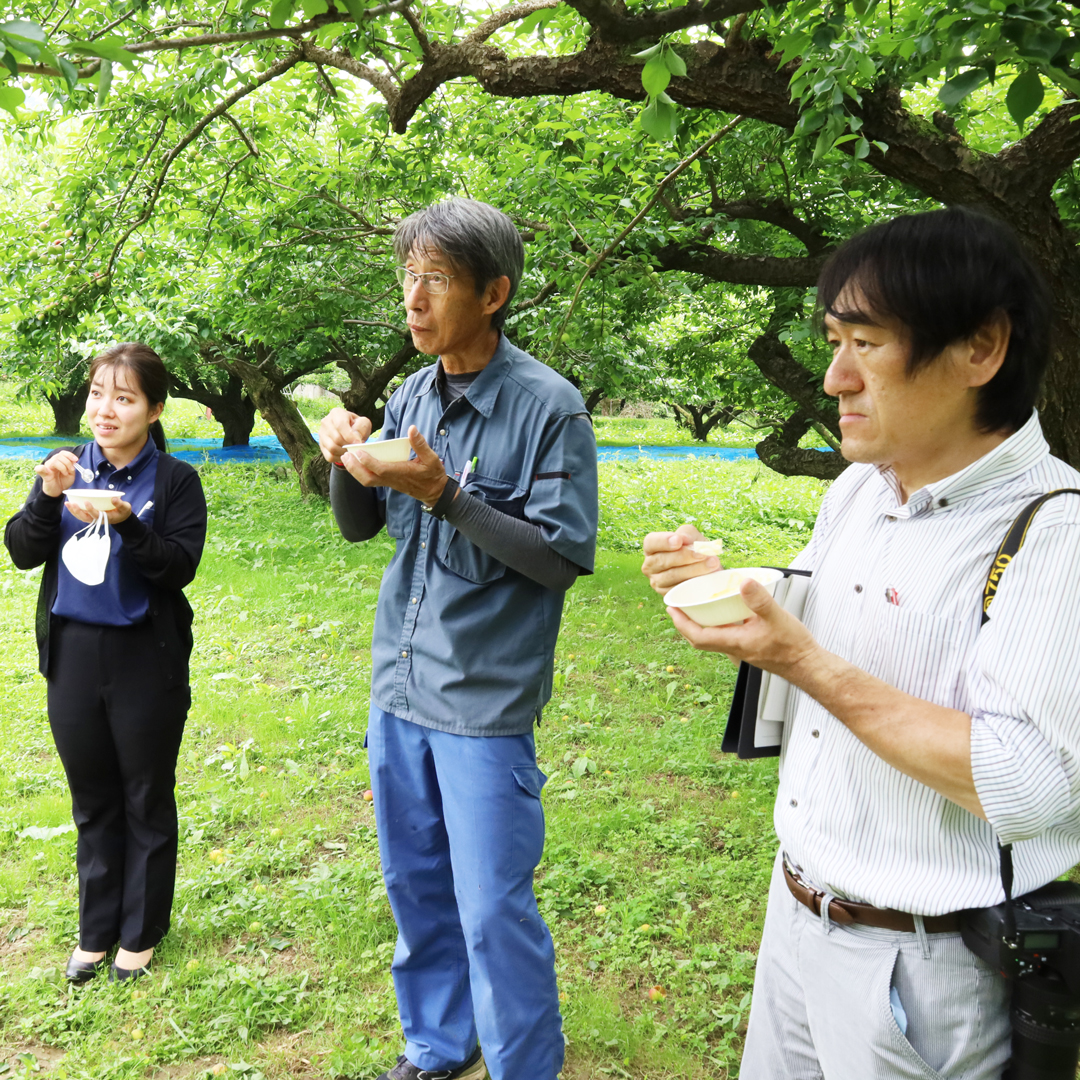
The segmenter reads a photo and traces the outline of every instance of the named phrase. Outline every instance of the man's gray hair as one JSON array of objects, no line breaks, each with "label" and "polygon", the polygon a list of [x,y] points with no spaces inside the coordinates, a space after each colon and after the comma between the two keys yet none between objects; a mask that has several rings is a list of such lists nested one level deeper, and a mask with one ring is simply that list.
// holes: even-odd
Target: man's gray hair
[{"label": "man's gray hair", "polygon": [[522,276],[524,264],[524,247],[517,229],[509,217],[489,204],[469,199],[451,198],[414,213],[400,223],[394,234],[393,245],[396,258],[403,263],[415,252],[439,252],[454,266],[473,275],[477,296],[492,282],[503,275],[510,279],[510,288],[506,303],[492,315],[492,328],[501,329]]}]

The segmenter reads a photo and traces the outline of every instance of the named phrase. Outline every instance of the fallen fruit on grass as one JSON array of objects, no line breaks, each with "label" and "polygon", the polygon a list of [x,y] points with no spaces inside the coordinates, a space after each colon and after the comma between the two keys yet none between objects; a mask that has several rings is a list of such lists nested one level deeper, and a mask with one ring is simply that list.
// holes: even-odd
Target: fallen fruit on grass
[{"label": "fallen fruit on grass", "polygon": [[224,863],[225,859],[225,852],[221,849],[212,849],[210,852],[208,857],[211,862],[219,865]]},{"label": "fallen fruit on grass", "polygon": [[264,791],[259,793],[259,799],[266,799],[269,797],[268,792]]},{"label": "fallen fruit on grass", "polygon": [[373,801],[374,796],[372,790],[369,789],[364,791],[362,796],[365,801]]},{"label": "fallen fruit on grass", "polygon": [[185,966],[186,970],[191,971],[197,970],[200,966],[200,960],[193,958],[188,961]]},{"label": "fallen fruit on grass", "polygon": [[280,838],[283,834],[283,830],[279,827],[275,827],[269,830],[270,837],[276,839]]},{"label": "fallen fruit on grass", "polygon": [[666,993],[662,987],[658,985],[654,985],[647,990],[647,995],[650,1001],[658,1001],[666,999]]},{"label": "fallen fruit on grass", "polygon": [[218,1063],[213,1066],[210,1071],[212,1076],[222,1076],[226,1074],[228,1070],[227,1066],[223,1063]]},{"label": "fallen fruit on grass", "polygon": [[264,773],[268,770],[266,765],[261,765],[257,767],[256,771],[260,773]]},{"label": "fallen fruit on grass", "polygon": [[647,923],[644,923],[637,929],[641,932],[648,932],[652,929],[651,925]]},{"label": "fallen fruit on grass", "polygon": [[262,923],[256,920],[249,923],[248,927],[248,931],[252,933],[256,933],[262,930]]},{"label": "fallen fruit on grass", "polygon": [[667,673],[674,673],[675,669],[673,665],[668,665],[666,668]]},{"label": "fallen fruit on grass", "polygon": [[599,916],[605,914],[607,910],[606,906],[602,904],[597,904],[594,909],[594,914]]},{"label": "fallen fruit on grass", "polygon": [[130,1036],[133,1041],[140,1041],[143,1037],[143,1031],[139,1028],[135,1028],[131,1029]]}]

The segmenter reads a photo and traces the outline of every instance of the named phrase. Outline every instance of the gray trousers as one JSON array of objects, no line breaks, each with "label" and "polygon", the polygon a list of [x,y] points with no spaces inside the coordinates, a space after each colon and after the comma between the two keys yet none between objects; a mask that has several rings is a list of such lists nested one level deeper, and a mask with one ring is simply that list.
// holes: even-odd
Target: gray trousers
[{"label": "gray trousers", "polygon": [[[919,934],[829,923],[795,900],[786,887],[779,857],[774,868],[739,1080],[999,1080],[1010,1053],[1009,987],[1005,980],[965,947],[959,934]],[[901,1030],[889,1000],[894,987],[907,1018],[906,1036]]]}]

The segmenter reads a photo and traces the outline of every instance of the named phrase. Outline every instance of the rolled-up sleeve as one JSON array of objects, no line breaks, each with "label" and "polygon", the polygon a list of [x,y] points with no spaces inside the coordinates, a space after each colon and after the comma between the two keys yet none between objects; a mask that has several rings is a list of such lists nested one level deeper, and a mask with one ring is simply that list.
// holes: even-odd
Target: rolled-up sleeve
[{"label": "rolled-up sleeve", "polygon": [[544,541],[554,550],[581,568],[585,574],[594,571],[598,515],[598,490],[596,444],[591,420],[586,413],[555,417],[545,430],[536,458],[525,508],[525,517],[540,528]]},{"label": "rolled-up sleeve", "polygon": [[985,814],[1003,843],[1016,843],[1058,829],[1080,837],[1080,619],[1074,585],[1080,578],[1080,524],[1062,524],[1033,533],[1005,571],[990,611],[990,620],[980,632],[971,675],[971,764],[975,786]]}]

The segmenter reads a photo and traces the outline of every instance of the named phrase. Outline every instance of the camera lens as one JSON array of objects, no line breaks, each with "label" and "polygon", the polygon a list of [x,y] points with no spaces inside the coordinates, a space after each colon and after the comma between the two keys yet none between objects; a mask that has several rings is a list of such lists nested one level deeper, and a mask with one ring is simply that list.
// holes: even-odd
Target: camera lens
[{"label": "camera lens", "polygon": [[1080,1049],[1080,999],[1073,995],[1057,973],[1046,970],[1023,976],[1015,981],[1011,1015],[1013,1034],[1011,1067],[1006,1075],[1009,1080],[1075,1080]]}]

